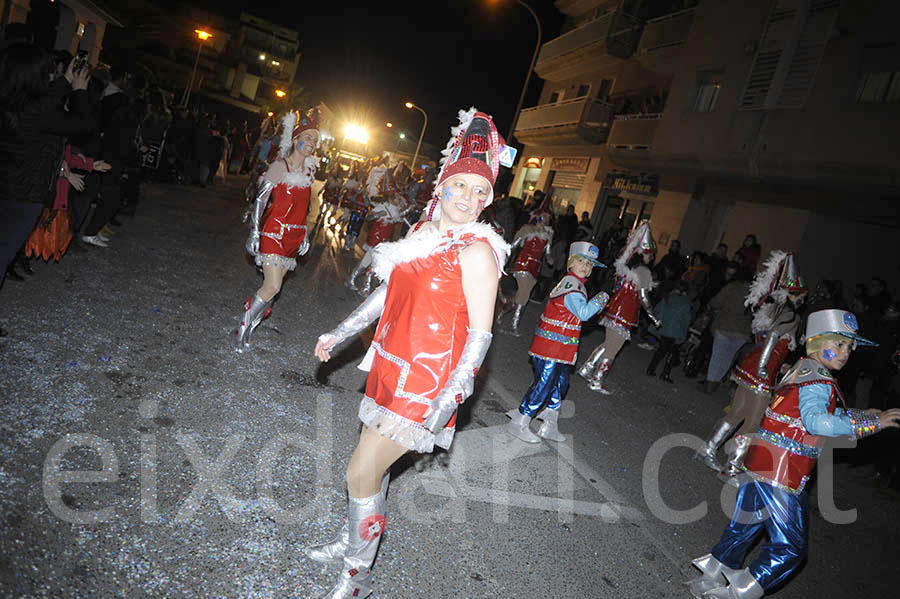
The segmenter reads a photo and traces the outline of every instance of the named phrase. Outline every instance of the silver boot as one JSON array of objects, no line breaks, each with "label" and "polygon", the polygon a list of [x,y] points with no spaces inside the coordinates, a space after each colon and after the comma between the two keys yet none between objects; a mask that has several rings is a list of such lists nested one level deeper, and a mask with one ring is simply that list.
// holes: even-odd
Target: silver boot
[{"label": "silver boot", "polygon": [[257,295],[252,296],[254,297],[245,301],[243,314],[239,326],[230,333],[231,341],[232,345],[236,351],[241,352],[250,347],[250,338],[253,331],[267,314],[274,300],[264,301]]},{"label": "silver boot", "polygon": [[591,380],[596,372],[598,366],[606,351],[604,347],[601,345],[595,348],[589,357],[578,370],[576,374],[589,381]]},{"label": "silver boot", "polygon": [[495,323],[499,326],[503,317],[514,309],[515,303],[510,301],[505,304],[503,304],[501,309],[495,318]]},{"label": "silver boot", "polygon": [[[343,561],[349,542],[349,519],[345,521],[337,536],[332,541],[325,543],[307,547],[304,552],[308,558],[318,562],[335,564]],[[390,473],[386,472],[382,480],[381,495],[386,496],[390,478]]]},{"label": "silver boot", "polygon": [[362,264],[362,259],[360,262],[354,269],[347,280],[344,282],[345,286],[352,290],[357,291],[356,279],[365,269]]},{"label": "silver boot", "polygon": [[370,268],[365,275],[363,287],[359,290],[359,294],[363,297],[367,297],[371,293],[374,275],[374,271]]},{"label": "silver boot", "polygon": [[510,332],[512,335],[517,337],[520,336],[518,329],[519,324],[524,305],[519,305],[517,304],[514,310],[513,316],[511,321]]},{"label": "silver boot", "polygon": [[560,433],[558,429],[558,424],[559,410],[545,409],[543,423],[539,429],[537,435],[545,439],[561,443],[567,441],[567,436]]},{"label": "silver boot", "polygon": [[704,594],[714,589],[726,587],[728,581],[725,577],[725,572],[733,573],[738,571],[727,567],[710,554],[695,559],[691,562],[694,567],[701,571],[702,575],[687,582],[689,590],[694,597],[698,599],[702,599]]},{"label": "silver boot", "polygon": [[532,419],[528,416],[517,411],[517,414],[511,418],[511,422],[507,424],[506,429],[509,434],[527,443],[539,443],[541,439],[531,432],[529,425]]},{"label": "silver boot", "polygon": [[337,583],[330,591],[321,597],[321,599],[362,599],[369,596],[373,591],[371,570],[386,523],[384,514],[385,492],[381,492],[371,497],[360,499],[349,497],[348,518],[348,542],[342,561],[342,569]]},{"label": "silver boot", "polygon": [[735,427],[729,424],[723,419],[716,424],[711,435],[703,448],[695,453],[694,458],[701,461],[709,468],[717,472],[722,470],[722,466],[717,459],[717,452],[734,429]]},{"label": "silver boot", "polygon": [[611,366],[613,360],[606,358],[601,358],[593,375],[589,380],[588,389],[601,393],[605,395],[609,395],[612,393],[603,386],[603,381]]},{"label": "silver boot", "polygon": [[730,447],[728,456],[728,460],[718,476],[719,479],[735,487],[739,487],[738,475],[743,472],[743,461],[745,456],[749,449],[753,436],[740,434],[735,436],[729,443]]},{"label": "silver boot", "polygon": [[706,592],[702,595],[703,599],[760,599],[766,592],[759,583],[752,575],[747,568],[739,570],[722,571],[729,584],[727,587],[718,587]]}]

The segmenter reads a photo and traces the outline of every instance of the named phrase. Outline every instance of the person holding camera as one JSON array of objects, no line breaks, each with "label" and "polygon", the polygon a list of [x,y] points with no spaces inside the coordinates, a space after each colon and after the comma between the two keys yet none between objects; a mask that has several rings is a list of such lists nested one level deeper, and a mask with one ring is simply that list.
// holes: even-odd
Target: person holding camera
[{"label": "person holding camera", "polygon": [[[66,138],[90,131],[96,126],[90,113],[86,91],[91,72],[88,65],[78,68],[74,59],[68,63],[61,77],[54,78],[54,61],[46,50],[31,44],[18,43],[8,46],[0,55],[0,162],[5,166],[0,172],[0,221],[2,228],[0,239],[0,273],[3,273],[33,229],[44,207],[53,201],[56,183],[61,171]],[[63,99],[69,94],[69,111],[63,109]],[[6,275],[0,274],[0,283]]]}]

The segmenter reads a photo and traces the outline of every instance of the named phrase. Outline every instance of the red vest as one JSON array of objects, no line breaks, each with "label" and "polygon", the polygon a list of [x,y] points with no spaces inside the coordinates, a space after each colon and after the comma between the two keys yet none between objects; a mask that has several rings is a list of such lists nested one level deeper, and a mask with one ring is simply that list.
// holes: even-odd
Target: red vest
[{"label": "red vest", "polygon": [[799,361],[785,378],[787,382],[777,388],[759,429],[754,438],[744,461],[745,470],[753,478],[796,494],[803,490],[815,466],[824,440],[808,432],[802,423],[799,405],[799,394],[802,387],[815,384],[826,384],[832,389],[827,412],[833,413],[839,402],[843,406],[843,397],[837,383],[826,369],[809,357]]},{"label": "red vest", "polygon": [[581,320],[567,309],[564,304],[565,298],[569,293],[579,293],[587,299],[587,295],[583,282],[573,275],[568,275],[562,279],[550,294],[550,298],[540,319],[530,347],[529,354],[542,359],[569,364],[574,364],[577,357],[581,328]]}]

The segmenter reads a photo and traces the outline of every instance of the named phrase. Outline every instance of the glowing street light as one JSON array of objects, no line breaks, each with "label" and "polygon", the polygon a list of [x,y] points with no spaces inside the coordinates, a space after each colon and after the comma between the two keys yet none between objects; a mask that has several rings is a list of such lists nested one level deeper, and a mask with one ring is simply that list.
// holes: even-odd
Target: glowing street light
[{"label": "glowing street light", "polygon": [[369,142],[369,136],[368,131],[363,127],[352,123],[346,125],[344,133],[344,138],[361,143],[365,145]]},{"label": "glowing street light", "polygon": [[393,127],[393,123],[389,122],[387,122],[386,125],[388,128],[392,128]]},{"label": "glowing street light", "polygon": [[283,98],[286,96],[286,92],[280,89],[276,89],[274,93],[279,98]]},{"label": "glowing street light", "polygon": [[424,133],[427,127],[428,118],[426,112],[422,109],[413,103],[409,101],[405,103],[406,108],[411,109],[415,109],[422,113],[424,117],[424,122],[419,138],[412,163],[412,168],[415,169],[417,161],[418,154],[420,149]]},{"label": "glowing street light", "polygon": [[259,60],[264,61],[266,59],[266,55],[264,54],[260,54],[259,56]]},{"label": "glowing street light", "polygon": [[203,42],[210,39],[214,36],[205,30],[195,29],[194,31],[199,39],[198,50],[189,82],[185,89],[181,102],[182,106],[187,106],[196,76],[199,60],[203,45]]},{"label": "glowing street light", "polygon": [[268,117],[273,117],[274,115],[275,114],[271,111],[270,111],[266,113]]},{"label": "glowing street light", "polygon": [[405,137],[405,133],[401,132],[399,135],[399,137],[401,140],[405,140],[406,136]]},{"label": "glowing street light", "polygon": [[271,62],[272,67],[273,66],[280,66],[281,63],[279,61],[273,60]]}]

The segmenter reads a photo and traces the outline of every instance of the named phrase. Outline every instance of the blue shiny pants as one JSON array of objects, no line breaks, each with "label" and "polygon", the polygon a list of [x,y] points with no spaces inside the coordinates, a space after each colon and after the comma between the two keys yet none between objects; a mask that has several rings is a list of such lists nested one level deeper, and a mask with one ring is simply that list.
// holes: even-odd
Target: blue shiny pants
[{"label": "blue shiny pants", "polygon": [[743,477],[742,484],[738,492],[735,512],[721,539],[712,551],[712,555],[729,568],[741,569],[745,555],[764,527],[769,539],[758,557],[749,567],[750,573],[767,592],[785,580],[804,560],[807,548],[808,516],[808,494],[806,490],[796,495],[768,484]]},{"label": "blue shiny pants", "polygon": [[534,373],[534,381],[525,395],[519,407],[519,412],[530,417],[534,417],[546,403],[548,409],[558,411],[568,389],[571,365],[531,356]]}]

